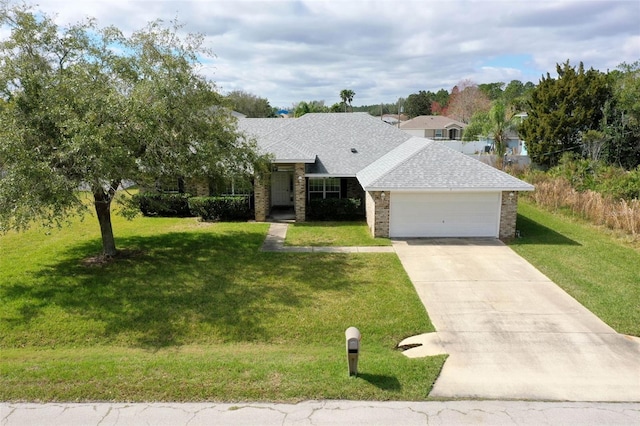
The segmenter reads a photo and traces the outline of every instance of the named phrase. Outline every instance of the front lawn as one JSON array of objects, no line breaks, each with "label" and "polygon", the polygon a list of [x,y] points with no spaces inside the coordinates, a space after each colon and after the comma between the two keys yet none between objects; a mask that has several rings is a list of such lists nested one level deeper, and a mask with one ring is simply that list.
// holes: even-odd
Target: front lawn
[{"label": "front lawn", "polygon": [[618,332],[629,335],[640,336],[640,251],[623,244],[598,228],[577,219],[543,210],[522,199],[519,202],[519,213],[517,227],[523,236],[511,242],[510,247],[526,259],[553,281]]},{"label": "front lawn", "polygon": [[387,238],[373,238],[365,222],[306,222],[302,223],[293,223],[288,226],[287,237],[285,241],[285,245],[296,246],[391,246],[391,241]]},{"label": "front lawn", "polygon": [[[444,362],[444,356],[410,360],[394,348],[403,337],[434,330],[397,257],[393,254],[266,253],[259,251],[269,224],[245,223],[205,224],[193,219],[138,218],[131,222],[113,217],[118,248],[126,251],[127,257],[111,264],[99,264],[89,257],[101,249],[96,218],[87,217],[84,222],[74,221],[71,227],[45,235],[40,229],[0,236],[0,400],[7,401],[242,401],[292,401],[320,399],[425,400]],[[347,376],[344,330],[351,325],[359,328],[363,336],[359,378]]]}]

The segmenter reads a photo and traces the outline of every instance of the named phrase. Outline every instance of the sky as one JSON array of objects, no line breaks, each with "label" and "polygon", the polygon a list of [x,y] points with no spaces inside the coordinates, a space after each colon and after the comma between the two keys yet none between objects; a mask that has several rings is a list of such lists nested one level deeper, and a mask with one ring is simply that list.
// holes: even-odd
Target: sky
[{"label": "sky", "polygon": [[343,88],[355,91],[353,105],[392,103],[420,90],[449,90],[460,81],[470,80],[478,84],[516,80],[537,82],[548,72],[555,78],[556,64],[568,61],[604,71],[615,69],[622,62],[632,63],[640,59],[640,0],[534,0],[297,0],[37,0],[37,10],[55,16],[56,23],[63,25],[77,22],[87,17],[97,18],[99,26],[115,25],[126,33],[144,27],[147,22],[158,19],[169,21],[176,18],[184,25],[184,32],[204,34],[206,46],[212,49],[216,56],[206,60],[201,72],[214,81],[222,93],[240,90],[268,99],[272,106],[287,108],[300,101],[322,100],[329,106],[340,101],[339,93]]}]

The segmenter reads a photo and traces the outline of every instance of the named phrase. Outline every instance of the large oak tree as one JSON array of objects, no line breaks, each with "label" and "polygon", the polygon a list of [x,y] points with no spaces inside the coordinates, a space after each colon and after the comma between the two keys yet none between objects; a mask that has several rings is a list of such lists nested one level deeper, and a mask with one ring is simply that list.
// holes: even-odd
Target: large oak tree
[{"label": "large oak tree", "polygon": [[90,189],[101,232],[104,255],[115,256],[116,248],[111,222],[111,203],[124,181],[143,183],[164,175],[192,178],[226,175],[249,169],[258,159],[254,144],[237,134],[235,123],[225,108],[214,84],[198,73],[199,60],[211,53],[203,47],[203,37],[196,35],[179,36],[181,26],[155,22],[127,37],[114,27],[100,28],[91,20],[61,28],[49,17],[24,6],[11,6],[5,1],[0,6],[0,23],[7,34],[0,44],[0,231],[25,229],[37,221],[47,225],[62,224],[69,215],[87,213],[87,208],[78,189],[84,187]]}]

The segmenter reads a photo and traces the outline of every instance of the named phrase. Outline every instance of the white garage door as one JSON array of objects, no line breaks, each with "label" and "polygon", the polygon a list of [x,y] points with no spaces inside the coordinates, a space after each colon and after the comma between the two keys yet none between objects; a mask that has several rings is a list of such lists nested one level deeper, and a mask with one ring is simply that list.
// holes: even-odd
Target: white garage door
[{"label": "white garage door", "polygon": [[392,192],[390,203],[390,237],[498,237],[499,229],[500,203],[500,193],[406,193]]}]

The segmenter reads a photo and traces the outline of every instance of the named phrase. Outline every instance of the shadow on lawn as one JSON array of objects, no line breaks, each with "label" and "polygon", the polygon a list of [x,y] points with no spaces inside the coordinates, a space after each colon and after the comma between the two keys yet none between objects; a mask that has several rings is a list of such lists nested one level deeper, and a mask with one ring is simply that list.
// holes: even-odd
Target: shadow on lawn
[{"label": "shadow on lawn", "polygon": [[517,228],[519,231],[521,236],[511,243],[515,245],[535,244],[552,245],[569,245],[580,246],[581,244],[525,216],[518,214],[517,219]]},{"label": "shadow on lawn", "polygon": [[[118,239],[119,248],[137,252],[135,256],[104,265],[87,266],[81,260],[96,248],[96,240],[75,246],[61,256],[62,260],[26,278],[26,282],[3,286],[3,299],[22,302],[21,317],[10,320],[15,324],[25,325],[38,317],[61,311],[70,316],[71,326],[61,325],[67,335],[59,336],[51,329],[50,341],[109,343],[155,348],[193,343],[264,342],[280,338],[264,323],[284,310],[311,303],[316,291],[349,292],[351,285],[346,279],[344,258],[316,256],[309,260],[292,261],[290,256],[258,251],[264,237],[262,233],[248,233],[232,232],[225,234],[187,232]],[[53,324],[66,321],[62,318],[48,319]]]},{"label": "shadow on lawn", "polygon": [[376,374],[360,373],[356,376],[368,382],[382,390],[389,391],[397,391],[401,390],[401,385],[399,381],[396,377]]}]

